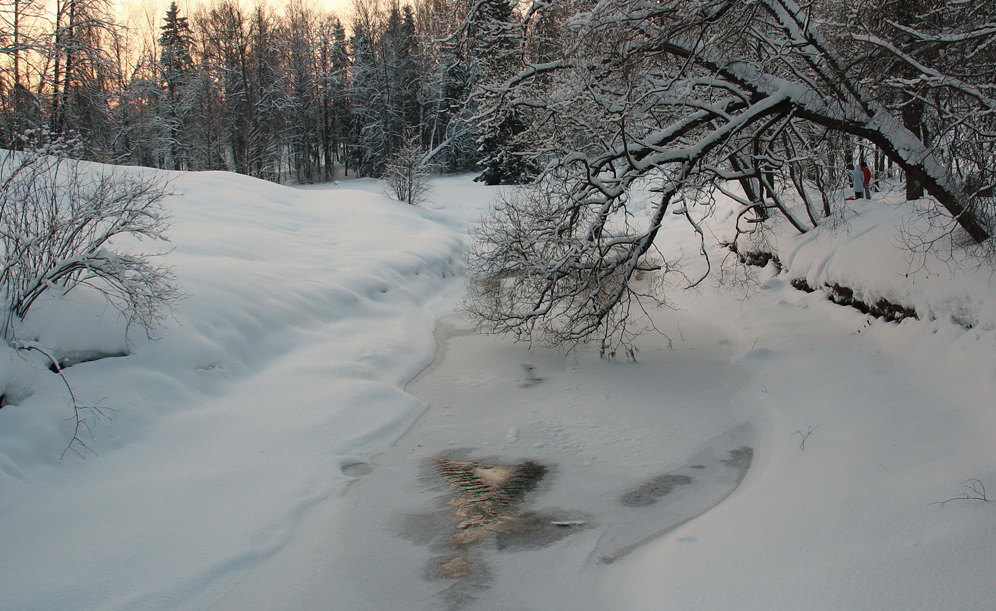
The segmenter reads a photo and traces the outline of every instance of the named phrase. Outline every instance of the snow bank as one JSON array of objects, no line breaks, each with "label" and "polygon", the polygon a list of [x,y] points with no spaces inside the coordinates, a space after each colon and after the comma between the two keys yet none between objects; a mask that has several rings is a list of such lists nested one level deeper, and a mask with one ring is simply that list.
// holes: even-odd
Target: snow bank
[{"label": "snow bank", "polygon": [[[750,370],[752,379],[735,401],[750,416],[759,434],[753,465],[741,487],[723,504],[625,561],[606,577],[603,607],[623,601],[628,609],[981,609],[991,607],[996,564],[989,545],[996,532],[993,504],[975,500],[942,501],[978,495],[962,482],[976,479],[992,488],[996,479],[996,461],[990,447],[996,428],[992,399],[996,390],[996,293],[991,272],[957,252],[917,259],[901,237],[906,230],[931,235],[916,207],[882,196],[853,204],[838,224],[801,236],[781,226],[747,247],[776,254],[785,270],[780,272],[772,265],[760,271],[750,298],[709,290],[675,297],[678,308],[730,334],[731,360]],[[916,308],[919,318],[891,324],[830,302],[822,289],[808,294],[789,285],[797,277],[816,289],[838,282],[870,302],[881,297]],[[718,237],[729,240],[726,211],[721,211],[709,226]]]}]

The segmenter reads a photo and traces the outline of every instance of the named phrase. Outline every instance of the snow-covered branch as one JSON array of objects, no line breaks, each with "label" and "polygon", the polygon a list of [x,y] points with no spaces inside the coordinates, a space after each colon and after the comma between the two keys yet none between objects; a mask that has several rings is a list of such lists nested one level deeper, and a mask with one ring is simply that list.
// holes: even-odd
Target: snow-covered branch
[{"label": "snow-covered branch", "polygon": [[[564,22],[563,53],[554,61],[529,66],[488,90],[497,108],[527,106],[534,117],[529,130],[518,137],[549,161],[546,176],[532,192],[507,200],[484,228],[471,271],[481,287],[472,309],[485,328],[532,340],[566,344],[593,338],[612,345],[628,341],[631,306],[642,297],[634,289],[634,274],[645,265],[663,216],[673,201],[708,202],[721,181],[739,181],[756,224],[777,212],[804,233],[834,213],[857,141],[867,141],[927,190],[940,209],[974,242],[986,242],[993,233],[993,203],[984,185],[967,191],[965,171],[983,172],[979,158],[955,160],[922,130],[914,131],[864,79],[865,68],[851,48],[839,49],[840,38],[822,31],[823,5],[800,6],[792,0],[601,0]],[[942,83],[982,99],[993,85],[954,78],[921,62],[898,45],[872,44],[885,38],[862,34],[864,58],[876,58],[869,46],[899,57],[926,83]],[[633,214],[631,197],[636,184],[657,184],[654,204],[641,203],[646,216]],[[974,129],[972,145],[986,138],[981,122],[967,121],[963,129]],[[972,151],[996,149],[996,138]],[[685,214],[695,231],[695,217]],[[973,42],[986,37],[980,29]],[[667,261],[653,266],[671,269]]]}]

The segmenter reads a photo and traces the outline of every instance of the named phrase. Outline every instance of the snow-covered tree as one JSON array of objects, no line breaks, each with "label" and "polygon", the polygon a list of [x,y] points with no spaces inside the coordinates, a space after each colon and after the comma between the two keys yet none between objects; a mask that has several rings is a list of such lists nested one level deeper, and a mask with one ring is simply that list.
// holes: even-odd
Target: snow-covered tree
[{"label": "snow-covered tree", "polygon": [[187,118],[192,109],[192,93],[191,86],[194,75],[194,62],[192,56],[193,36],[189,26],[187,17],[181,16],[175,2],[171,2],[164,18],[164,22],[160,29],[159,43],[160,47],[159,63],[161,74],[160,114],[162,126],[162,138],[166,155],[165,167],[169,169],[189,169],[188,151],[184,141],[187,137]]},{"label": "snow-covered tree", "polygon": [[357,4],[350,41],[352,61],[349,91],[352,119],[349,148],[350,164],[362,175],[377,175],[383,162],[383,154],[387,149],[389,139],[387,129],[387,87],[377,54],[376,43],[379,32],[379,19],[370,6]]},{"label": "snow-covered tree", "polygon": [[387,184],[388,192],[400,201],[413,205],[420,205],[425,199],[430,190],[431,167],[426,161],[426,152],[419,144],[420,138],[416,135],[409,135],[385,165],[385,170],[382,178]]},{"label": "snow-covered tree", "polygon": [[323,20],[320,26],[316,43],[317,81],[317,103],[319,107],[321,140],[320,145],[324,179],[332,179],[335,175],[335,164],[346,159],[344,149],[349,131],[350,113],[347,91],[349,60],[345,27],[335,15],[329,14]]},{"label": "snow-covered tree", "polygon": [[[804,9],[790,0],[605,0],[575,4],[560,58],[528,64],[486,100],[494,108],[527,108],[536,115],[529,139],[537,154],[552,161],[546,178],[529,199],[507,201],[484,228],[473,265],[482,290],[476,300],[475,314],[486,329],[559,344],[598,339],[608,350],[627,340],[632,329],[628,313],[645,297],[660,299],[660,294],[640,294],[631,282],[638,271],[668,268],[653,248],[664,215],[672,210],[692,220],[691,205],[709,205],[716,190],[734,180],[746,185],[744,205],[760,221],[780,211],[802,232],[810,229],[826,215],[835,180],[827,163],[838,135],[872,144],[925,189],[964,238],[981,244],[992,236],[993,193],[971,186],[971,173],[987,176],[979,167],[980,155],[947,158],[934,139],[925,141],[865,85],[861,56],[839,51],[835,39],[824,35],[819,2]],[[980,127],[991,118],[993,82],[987,55],[928,63],[924,57],[866,33],[861,40],[918,69],[918,78],[936,91],[954,91],[956,100],[947,108],[978,117]],[[890,26],[929,47],[962,49],[968,39],[979,52],[992,46],[996,28],[963,24],[961,31],[927,32],[898,25]],[[629,199],[637,183],[654,185],[655,196],[648,215],[634,215]],[[996,140],[992,131],[972,131],[976,151],[986,151]],[[814,194],[812,187],[823,184],[824,195]]]},{"label": "snow-covered tree", "polygon": [[302,183],[314,182],[319,176],[321,171],[319,115],[318,99],[319,75],[317,66],[318,58],[315,53],[318,33],[318,15],[312,8],[300,0],[295,0],[287,5],[286,12],[285,35],[288,87],[286,112],[289,116],[287,128],[287,138],[290,148],[290,160],[296,181]]},{"label": "snow-covered tree", "polygon": [[250,52],[251,75],[248,81],[252,112],[252,130],[249,141],[249,154],[247,174],[278,182],[282,179],[282,151],[287,131],[287,121],[291,119],[289,112],[291,105],[283,42],[287,35],[282,31],[275,13],[263,6],[257,6],[253,13],[251,29],[253,33]]},{"label": "snow-covered tree", "polygon": [[48,116],[50,129],[56,134],[81,134],[85,136],[85,146],[90,157],[99,157],[111,147],[105,137],[111,133],[109,115],[110,83],[115,80],[115,63],[108,53],[108,41],[117,27],[112,18],[110,3],[106,0],[58,0],[55,4],[55,19],[49,45],[44,46],[48,67],[43,85],[49,100]]},{"label": "snow-covered tree", "polygon": [[478,69],[470,57],[466,40],[456,33],[464,22],[465,4],[457,0],[426,0],[417,6],[417,22],[423,51],[421,104],[423,109],[423,118],[420,126],[423,142],[434,165],[444,172],[470,172],[478,169],[479,154],[473,108],[469,100]]},{"label": "snow-covered tree", "polygon": [[[996,89],[996,46],[992,23],[996,1],[961,2],[954,0],[877,0],[867,5],[845,6],[848,11],[847,28],[832,29],[834,37],[848,42],[840,45],[848,60],[863,68],[862,82],[875,98],[901,119],[903,126],[919,140],[929,144],[942,167],[964,185],[970,198],[976,193],[991,191],[996,182],[996,175],[991,164],[994,104]],[[922,183],[916,175],[907,173],[907,195],[911,200],[920,197],[925,189],[933,195],[930,186]]]},{"label": "snow-covered tree", "polygon": [[204,111],[210,112],[213,120],[202,126],[206,133],[221,138],[222,149],[218,153],[222,155],[228,170],[273,180],[279,176],[280,142],[283,132],[284,74],[281,68],[281,51],[272,13],[261,6],[247,15],[235,0],[221,0],[197,19],[203,32],[202,61],[206,78],[200,85],[210,90],[201,95],[209,95],[214,106]]},{"label": "snow-covered tree", "polygon": [[39,0],[13,0],[0,4],[0,121],[0,142],[9,147],[17,145],[16,135],[31,127],[39,125],[40,104],[36,94],[31,90],[32,78],[29,61],[32,55],[41,49],[40,33],[37,26],[42,17],[44,3]]},{"label": "snow-covered tree", "polygon": [[[524,28],[510,0],[483,0],[474,4],[468,16],[464,32],[468,40],[469,53],[478,67],[475,86],[478,95],[487,96],[500,87],[522,67],[525,51]],[[490,185],[528,183],[537,173],[536,163],[523,153],[519,136],[525,131],[528,121],[526,106],[491,105],[488,112],[477,114],[477,126],[481,173],[479,180]]]},{"label": "snow-covered tree", "polygon": [[418,132],[422,122],[422,114],[419,96],[422,80],[420,55],[421,51],[415,27],[414,13],[409,5],[400,6],[393,3],[388,15],[382,45],[388,79],[396,88],[391,105],[392,123],[391,134],[395,149],[407,145],[406,131],[414,130]]},{"label": "snow-covered tree", "polygon": [[174,167],[169,162],[177,152],[177,139],[164,137],[168,132],[164,118],[163,92],[160,80],[160,68],[153,51],[148,49],[136,54],[131,37],[120,37],[114,51],[115,58],[118,64],[118,81],[113,89],[114,95],[110,113],[113,131],[110,154],[116,163],[154,167]]}]

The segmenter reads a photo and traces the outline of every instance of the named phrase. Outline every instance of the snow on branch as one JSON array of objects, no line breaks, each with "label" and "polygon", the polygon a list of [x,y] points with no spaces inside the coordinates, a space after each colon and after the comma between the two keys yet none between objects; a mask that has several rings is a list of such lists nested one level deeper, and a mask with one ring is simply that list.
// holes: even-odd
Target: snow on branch
[{"label": "snow on branch", "polygon": [[[956,129],[974,129],[972,147],[942,146],[953,139],[951,126],[940,143],[893,111],[893,103],[865,81],[866,61],[877,59],[875,52],[901,47],[874,43],[887,40],[881,32],[852,37],[853,26],[838,34],[818,4],[799,5],[791,0],[603,0],[563,21],[557,61],[530,65],[487,89],[485,109],[498,115],[516,107],[527,108],[533,121],[518,138],[547,163],[546,174],[533,189],[508,198],[483,226],[470,270],[479,287],[471,308],[484,328],[529,340],[558,344],[598,339],[606,351],[632,340],[633,315],[648,296],[665,301],[636,280],[643,269],[675,270],[668,261],[647,262],[663,215],[675,201],[695,232],[702,232],[688,205],[709,206],[714,192],[730,179],[739,182],[752,223],[763,223],[773,212],[783,215],[798,231],[808,231],[833,215],[857,141],[868,141],[928,192],[956,227],[977,243],[987,242],[994,231],[990,173],[979,156],[996,148],[987,138],[983,120],[968,119]],[[905,62],[925,83],[946,83],[983,99],[994,84],[957,78],[908,56]],[[635,215],[630,197],[637,184],[655,184],[655,201]],[[938,113],[932,121],[948,121],[953,114]],[[966,188],[973,171],[980,187]]]}]

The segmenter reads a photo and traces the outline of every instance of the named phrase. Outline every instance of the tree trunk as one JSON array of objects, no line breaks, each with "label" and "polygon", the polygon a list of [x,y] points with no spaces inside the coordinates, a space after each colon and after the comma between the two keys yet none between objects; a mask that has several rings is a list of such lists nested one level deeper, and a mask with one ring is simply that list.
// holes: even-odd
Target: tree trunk
[{"label": "tree trunk", "polygon": [[[926,140],[925,128],[922,124],[923,106],[919,100],[912,100],[903,107],[902,112],[903,125],[919,139],[924,143]],[[924,197],[924,188],[922,183],[914,176],[906,173],[906,199],[909,201],[918,199]]]}]

